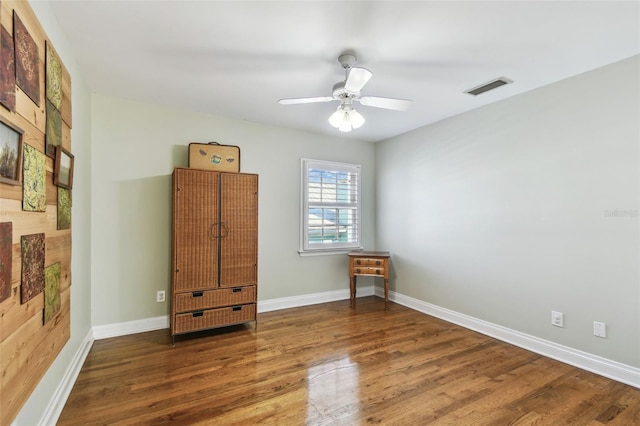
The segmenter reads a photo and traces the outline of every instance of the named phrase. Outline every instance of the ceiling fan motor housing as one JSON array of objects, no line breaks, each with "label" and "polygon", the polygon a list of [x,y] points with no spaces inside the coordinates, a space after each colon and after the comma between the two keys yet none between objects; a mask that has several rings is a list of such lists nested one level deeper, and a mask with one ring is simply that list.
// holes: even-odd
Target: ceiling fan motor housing
[{"label": "ceiling fan motor housing", "polygon": [[348,100],[355,97],[360,93],[356,92],[352,92],[345,89],[345,81],[336,83],[333,87],[333,95],[335,99],[338,99],[343,101]]}]

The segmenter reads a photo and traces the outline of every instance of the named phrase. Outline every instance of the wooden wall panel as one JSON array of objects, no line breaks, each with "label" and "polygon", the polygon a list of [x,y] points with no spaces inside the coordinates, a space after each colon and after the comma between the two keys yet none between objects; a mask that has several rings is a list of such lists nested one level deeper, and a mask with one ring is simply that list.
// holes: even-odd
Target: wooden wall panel
[{"label": "wooden wall panel", "polygon": [[[71,78],[69,73],[63,63],[62,65],[62,109],[61,114],[63,122],[66,123],[66,126],[63,125],[63,139],[64,137],[65,126],[68,129],[72,128],[72,114],[71,91]],[[66,150],[70,147],[65,146]]]},{"label": "wooden wall panel", "polygon": [[[71,253],[71,229],[57,230],[57,188],[53,183],[54,159],[46,156],[46,210],[42,212],[22,211],[23,190],[21,185],[17,186],[0,183],[0,222],[11,222],[13,227],[12,244],[11,293],[9,298],[0,303],[0,424],[10,424],[69,338],[70,331]],[[0,0],[0,23],[13,35],[13,12],[16,11],[38,47],[40,82],[40,105],[36,105],[20,88],[16,88],[16,111],[9,111],[0,105],[0,118],[23,130],[23,142],[44,153],[46,117],[45,108],[45,48],[46,36],[27,1],[16,1]],[[44,325],[44,292],[25,303],[21,303],[21,236],[37,233],[45,233],[45,266],[60,262],[60,289],[61,311]],[[71,85],[70,74],[62,65],[62,146],[71,152]]]}]

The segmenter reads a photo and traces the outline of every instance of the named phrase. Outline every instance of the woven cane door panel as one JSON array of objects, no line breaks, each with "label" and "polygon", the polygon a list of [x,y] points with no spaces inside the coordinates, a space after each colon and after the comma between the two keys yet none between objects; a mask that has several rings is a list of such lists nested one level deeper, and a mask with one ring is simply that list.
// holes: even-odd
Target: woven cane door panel
[{"label": "woven cane door panel", "polygon": [[249,174],[239,174],[221,173],[221,244],[220,253],[221,263],[220,278],[220,286],[224,287],[253,284],[257,284],[257,264],[258,176]]},{"label": "woven cane door panel", "polygon": [[175,201],[174,216],[175,238],[175,276],[174,291],[180,291],[218,287],[218,242],[216,237],[218,230],[218,184],[219,174],[215,172],[197,171],[178,169],[176,175],[174,193]]}]

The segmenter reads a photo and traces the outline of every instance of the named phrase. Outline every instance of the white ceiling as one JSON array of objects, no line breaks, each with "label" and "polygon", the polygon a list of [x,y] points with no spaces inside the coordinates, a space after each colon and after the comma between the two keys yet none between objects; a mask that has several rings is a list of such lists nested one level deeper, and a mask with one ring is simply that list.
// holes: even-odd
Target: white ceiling
[{"label": "white ceiling", "polygon": [[[373,71],[373,77],[361,92],[366,95],[412,99],[415,105],[407,113],[355,105],[367,120],[363,127],[343,137],[372,141],[379,141],[492,102],[494,102],[640,53],[640,3],[636,1],[528,1],[444,1],[165,1],[145,0],[141,1],[54,1],[50,4],[72,46],[86,81],[93,92],[256,122],[336,135],[340,133],[328,124],[327,117],[338,107],[338,102],[284,106],[277,103],[280,98],[330,96],[333,84],[344,79],[344,72],[336,60],[345,49],[356,52],[358,64]],[[515,82],[474,98],[462,92],[502,75]]]}]

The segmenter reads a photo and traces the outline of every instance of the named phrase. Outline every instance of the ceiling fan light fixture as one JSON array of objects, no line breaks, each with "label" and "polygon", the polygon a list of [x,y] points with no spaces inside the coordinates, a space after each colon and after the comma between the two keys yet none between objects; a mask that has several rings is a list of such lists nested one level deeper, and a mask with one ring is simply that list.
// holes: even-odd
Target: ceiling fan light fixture
[{"label": "ceiling fan light fixture", "polygon": [[353,129],[357,129],[361,127],[365,122],[365,120],[363,116],[355,110],[351,109],[348,113]]},{"label": "ceiling fan light fixture", "polygon": [[330,125],[336,128],[341,132],[349,132],[352,130],[360,128],[365,122],[364,117],[350,106],[348,105],[341,105],[328,119]]},{"label": "ceiling fan light fixture", "polygon": [[347,119],[345,119],[341,124],[339,128],[338,129],[339,131],[344,133],[349,132],[352,130],[352,126],[349,120]]},{"label": "ceiling fan light fixture", "polygon": [[342,106],[339,106],[335,112],[330,116],[328,120],[331,126],[332,126],[336,128],[340,128],[343,122],[347,121],[349,117],[345,118],[346,114]]}]

